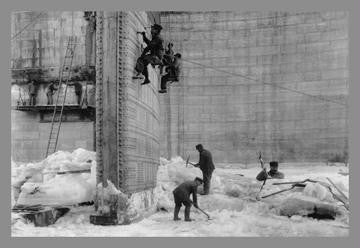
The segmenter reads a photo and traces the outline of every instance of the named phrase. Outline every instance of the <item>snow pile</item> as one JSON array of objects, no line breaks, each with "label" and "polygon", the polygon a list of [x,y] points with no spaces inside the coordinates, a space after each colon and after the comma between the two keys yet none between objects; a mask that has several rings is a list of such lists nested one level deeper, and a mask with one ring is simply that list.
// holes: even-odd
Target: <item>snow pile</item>
[{"label": "snow pile", "polygon": [[[16,192],[18,186],[22,189],[16,204],[32,205],[36,204],[57,205],[71,205],[84,202],[93,201],[96,184],[96,169],[95,152],[87,151],[81,148],[71,152],[59,151],[49,156],[44,160],[38,163],[33,163],[18,165],[14,164],[12,178],[13,191]],[[62,172],[78,170],[87,170],[90,169],[92,173],[62,174],[56,174],[56,172]]]},{"label": "snow pile", "polygon": [[[155,189],[155,193],[157,198],[157,205],[158,209],[167,209],[174,206],[173,200],[173,196],[172,192],[177,186],[186,181],[193,180],[197,177],[202,178],[202,173],[200,169],[195,167],[191,165],[186,166],[186,162],[180,157],[173,157],[170,161],[164,158],[160,158],[160,166],[158,167],[157,180],[157,185]],[[211,184],[211,192],[223,192],[224,186],[220,177],[215,170],[212,177]],[[202,192],[203,187],[201,185],[198,189],[199,192]]]},{"label": "snow pile", "polygon": [[332,195],[328,188],[327,188],[319,183],[308,183],[304,189],[303,194],[304,192],[304,195],[312,197],[320,200],[323,201],[333,202],[334,200]]}]

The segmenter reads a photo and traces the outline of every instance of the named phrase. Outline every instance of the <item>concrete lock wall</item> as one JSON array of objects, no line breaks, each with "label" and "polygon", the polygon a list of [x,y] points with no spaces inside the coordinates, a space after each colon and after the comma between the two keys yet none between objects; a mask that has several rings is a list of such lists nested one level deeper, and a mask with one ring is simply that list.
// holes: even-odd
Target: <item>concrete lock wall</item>
[{"label": "concrete lock wall", "polygon": [[[170,93],[161,96],[161,155],[165,157],[190,155],[193,160],[199,158],[194,145],[201,143],[212,152],[215,162],[242,163],[256,162],[258,152],[262,150],[265,160],[294,161],[327,161],[337,154],[342,154],[347,151],[348,133],[348,109],[343,104],[347,102],[349,81],[348,68],[348,14],[344,12],[319,12],[304,13],[270,12],[265,13],[257,12],[163,12],[161,16],[165,40],[173,42],[175,52],[180,52],[183,57],[181,81],[170,85]],[[327,102],[318,98],[327,98]],[[299,94],[293,91],[299,91],[304,94]]]},{"label": "concrete lock wall", "polygon": [[156,175],[159,162],[159,101],[157,92],[159,84],[159,71],[150,65],[148,67],[151,84],[140,86],[143,80],[133,79],[135,63],[145,46],[141,36],[136,33],[140,31],[145,31],[145,27],[149,27],[153,18],[148,12],[101,12],[97,13],[96,48],[96,83],[97,91],[96,100],[96,139],[97,161],[97,182],[107,184],[108,179],[123,192],[129,195],[132,201],[136,204],[138,211],[154,207],[154,194],[153,189],[156,184]]},{"label": "concrete lock wall", "polygon": [[[77,40],[73,61],[73,69],[77,68],[77,72],[73,71],[73,76],[78,76],[84,67],[95,66],[94,41],[95,35],[90,35],[88,22],[84,18],[84,12],[79,11],[75,12],[68,11],[64,12],[57,11],[43,12],[25,11],[27,12],[13,12],[11,16],[12,33],[11,46],[11,121],[11,132],[12,160],[19,162],[30,162],[44,159],[51,126],[51,114],[42,114],[36,111],[30,112],[14,110],[17,105],[29,105],[28,80],[35,76],[38,83],[37,88],[36,105],[47,105],[46,88],[50,81],[59,79],[59,69],[64,57],[69,36],[75,36]],[[88,118],[83,118],[77,113],[67,113],[63,116],[67,119],[62,123],[58,143],[58,150],[72,151],[79,147],[90,150],[94,150],[94,143],[93,139],[94,127],[93,121]],[[87,92],[88,105],[95,106],[95,91],[94,82],[80,78],[76,80],[83,85],[83,98]],[[74,86],[69,86],[67,92],[65,105],[72,105],[77,104]],[[63,83],[61,90],[65,89]]]}]

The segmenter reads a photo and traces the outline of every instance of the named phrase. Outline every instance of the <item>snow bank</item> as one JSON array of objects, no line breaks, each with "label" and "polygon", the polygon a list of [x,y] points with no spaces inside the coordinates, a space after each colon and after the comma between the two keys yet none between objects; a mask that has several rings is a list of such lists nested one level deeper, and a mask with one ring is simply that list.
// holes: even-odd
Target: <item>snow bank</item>
[{"label": "snow bank", "polygon": [[[21,192],[17,200],[17,204],[31,205],[36,204],[59,205],[71,205],[83,202],[93,201],[96,184],[96,169],[95,152],[88,151],[80,148],[72,152],[60,151],[50,155],[44,160],[38,163],[33,163],[18,165],[12,163],[12,180],[13,192],[17,191],[20,186]],[[69,174],[63,174],[59,175],[55,172],[61,172],[77,170],[86,170],[91,169],[91,173]]]}]

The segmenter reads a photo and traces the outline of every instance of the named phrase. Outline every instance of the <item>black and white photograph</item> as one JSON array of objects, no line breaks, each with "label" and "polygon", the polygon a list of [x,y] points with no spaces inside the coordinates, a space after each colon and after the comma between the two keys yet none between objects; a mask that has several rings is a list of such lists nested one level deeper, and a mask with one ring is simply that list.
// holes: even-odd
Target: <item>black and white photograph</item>
[{"label": "black and white photograph", "polygon": [[256,11],[243,9],[191,11],[122,10],[120,6],[111,10],[71,10],[71,5],[68,11],[50,10],[18,10],[11,13],[9,72],[11,83],[11,159],[11,237],[313,237],[349,237],[350,230],[349,159],[349,35],[349,12],[344,10],[314,11]]}]

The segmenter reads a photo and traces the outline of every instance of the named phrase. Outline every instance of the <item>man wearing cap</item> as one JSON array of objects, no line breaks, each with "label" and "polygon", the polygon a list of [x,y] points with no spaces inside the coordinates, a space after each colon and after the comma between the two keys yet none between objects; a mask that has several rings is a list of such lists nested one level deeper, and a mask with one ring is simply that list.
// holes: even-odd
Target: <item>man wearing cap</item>
[{"label": "man wearing cap", "polygon": [[208,195],[210,190],[210,185],[212,174],[215,168],[214,163],[213,165],[212,157],[211,153],[207,150],[203,148],[202,144],[198,144],[197,146],[196,144],[196,150],[198,150],[200,158],[198,163],[193,166],[198,167],[199,167],[202,172],[203,175],[204,191],[201,195]]},{"label": "man wearing cap", "polygon": [[159,93],[166,93],[167,91],[167,85],[166,87],[167,82],[177,82],[179,81],[180,67],[181,54],[178,53],[174,55],[174,58],[170,65],[166,67],[167,74],[161,77],[161,88],[159,91]]},{"label": "man wearing cap", "polygon": [[31,80],[31,81],[28,87],[29,87],[29,105],[34,106],[36,105],[36,98],[37,90],[37,86],[34,80]]},{"label": "man wearing cap", "polygon": [[144,75],[145,79],[142,85],[150,83],[150,81],[148,77],[148,72],[147,67],[150,62],[153,66],[158,65],[162,65],[162,60],[164,52],[163,44],[163,40],[161,36],[160,35],[161,29],[162,31],[162,26],[157,24],[155,24],[151,26],[151,33],[152,39],[150,40],[147,38],[145,32],[142,32],[143,39],[147,46],[143,51],[140,57],[138,58],[135,69],[137,73],[141,73]]},{"label": "man wearing cap", "polygon": [[284,174],[282,172],[278,171],[278,162],[276,161],[271,161],[270,164],[270,169],[268,173],[268,175],[272,177],[273,178],[279,179],[283,179],[284,178]]},{"label": "man wearing cap", "polygon": [[[194,181],[186,181],[178,186],[179,187],[175,188],[173,192],[175,205],[174,212],[174,221],[182,220],[178,217],[178,216],[182,203],[185,207],[185,221],[192,221],[190,217],[190,211],[192,202],[196,208],[198,208],[197,197],[197,187],[203,183],[203,180],[197,177],[196,177]],[[193,203],[190,199],[190,197],[191,193],[193,198]]]},{"label": "man wearing cap", "polygon": [[278,162],[276,161],[272,161],[268,164],[270,164],[270,169],[267,173],[265,166],[264,167],[262,162],[262,170],[256,177],[257,180],[259,181],[263,181],[270,178],[278,179],[282,179],[285,177],[283,172],[278,171]]}]

